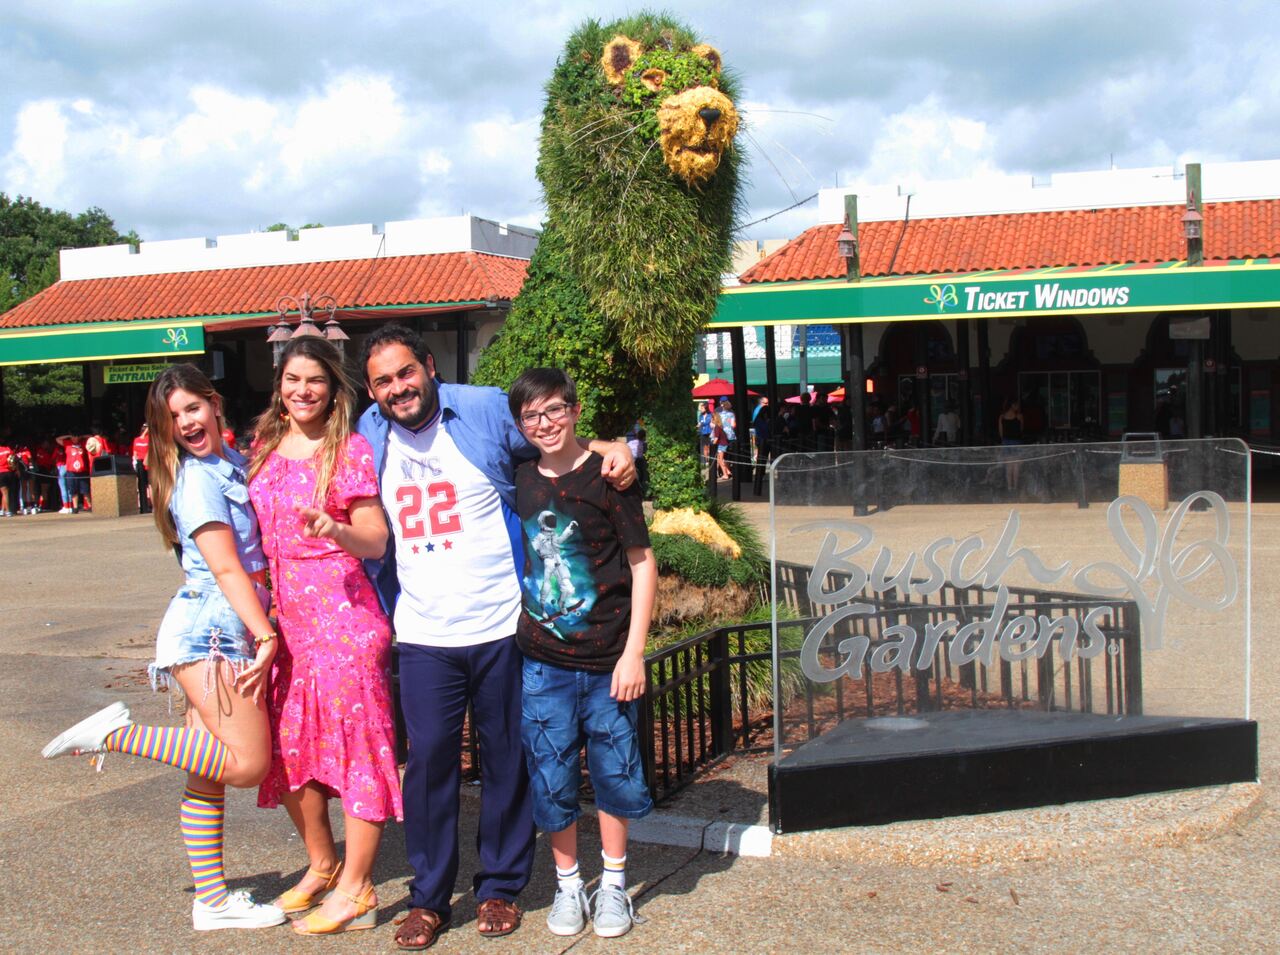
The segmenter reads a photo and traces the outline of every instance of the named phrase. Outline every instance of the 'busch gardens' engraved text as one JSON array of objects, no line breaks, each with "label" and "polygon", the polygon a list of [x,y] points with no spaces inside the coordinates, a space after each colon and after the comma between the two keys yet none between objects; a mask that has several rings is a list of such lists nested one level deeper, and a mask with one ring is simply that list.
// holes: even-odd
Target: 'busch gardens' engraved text
[{"label": "'busch gardens' engraved text", "polygon": [[[1199,610],[1220,611],[1234,602],[1240,586],[1235,562],[1227,548],[1230,526],[1225,500],[1215,492],[1199,491],[1183,500],[1162,530],[1151,508],[1137,497],[1125,496],[1110,502],[1106,525],[1125,562],[1098,560],[1077,567],[1068,562],[1047,565],[1031,551],[1016,544],[1021,516],[1011,511],[997,541],[989,550],[979,536],[938,538],[919,552],[910,552],[895,570],[892,550],[882,545],[868,570],[853,559],[874,544],[874,529],[858,520],[812,523],[794,527],[792,534],[826,529],[808,586],[808,597],[814,604],[834,607],[807,633],[801,653],[802,671],[813,682],[831,682],[846,674],[857,677],[868,664],[872,671],[909,670],[913,662],[927,670],[943,641],[952,666],[976,661],[990,665],[995,654],[1010,662],[1041,657],[1056,638],[1063,660],[1095,657],[1104,651],[1110,606],[1098,606],[1081,617],[1024,614],[1007,618],[1009,592],[1002,579],[1015,566],[1044,586],[1069,581],[1072,589],[1083,594],[1130,600],[1139,608],[1144,646],[1158,650],[1163,644],[1163,623],[1172,599]],[[897,624],[883,628],[874,650],[869,636],[858,634],[839,640],[835,665],[827,666],[818,653],[826,636],[844,619],[876,613],[872,605],[854,600],[865,593],[929,596],[949,584],[959,587],[981,586],[996,593],[983,618],[975,620],[939,619],[921,625]],[[1183,524],[1196,501],[1204,502],[1211,525],[1208,536],[1187,540]],[[1188,589],[1193,580],[1212,574],[1216,589],[1210,596]],[[848,582],[834,591],[823,590],[829,574],[848,575]],[[1135,534],[1125,522],[1126,511],[1138,527]]]}]

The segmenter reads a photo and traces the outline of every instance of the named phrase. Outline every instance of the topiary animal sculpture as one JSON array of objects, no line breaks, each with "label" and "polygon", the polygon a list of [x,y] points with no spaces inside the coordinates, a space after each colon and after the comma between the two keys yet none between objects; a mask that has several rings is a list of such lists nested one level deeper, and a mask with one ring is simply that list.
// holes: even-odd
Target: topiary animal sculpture
[{"label": "topiary animal sculpture", "polygon": [[733,148],[738,125],[733,79],[723,71],[720,54],[666,15],[643,15],[604,25],[590,20],[571,36],[547,86],[537,170],[549,214],[523,288],[498,339],[485,350],[475,376],[477,382],[507,386],[526,366],[562,366],[576,380],[583,405],[583,433],[614,435],[624,433],[641,414],[646,420],[651,487],[656,507],[702,506],[703,496],[696,458],[690,391],[694,342],[714,312],[723,274],[729,268],[732,227],[739,208],[739,153]]}]

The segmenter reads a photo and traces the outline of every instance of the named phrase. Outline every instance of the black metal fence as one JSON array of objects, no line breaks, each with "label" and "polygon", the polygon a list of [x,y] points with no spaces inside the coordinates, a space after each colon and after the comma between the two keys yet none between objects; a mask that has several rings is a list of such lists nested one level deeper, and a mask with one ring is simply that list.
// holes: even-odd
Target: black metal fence
[{"label": "black metal fence", "polygon": [[771,695],[771,623],[763,622],[718,627],[646,655],[647,688],[642,703],[640,726],[642,757],[653,800],[661,801],[686,786],[695,776],[737,750],[751,750],[754,739],[769,722],[771,709],[761,713],[760,696]]}]

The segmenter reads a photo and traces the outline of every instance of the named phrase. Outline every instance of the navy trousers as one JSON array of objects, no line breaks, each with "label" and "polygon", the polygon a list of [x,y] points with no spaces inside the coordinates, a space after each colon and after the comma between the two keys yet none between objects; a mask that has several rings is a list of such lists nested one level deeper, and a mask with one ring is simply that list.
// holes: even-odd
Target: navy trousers
[{"label": "navy trousers", "polygon": [[521,743],[521,656],[513,637],[469,647],[447,648],[399,645],[400,693],[409,745],[403,782],[404,826],[408,859],[414,872],[410,885],[411,906],[434,910],[447,922],[451,917],[451,897],[457,874],[460,770],[462,729],[469,702],[480,745],[482,793],[477,845],[480,867],[472,882],[476,899],[499,898],[513,901],[531,877],[536,838],[527,771]]}]

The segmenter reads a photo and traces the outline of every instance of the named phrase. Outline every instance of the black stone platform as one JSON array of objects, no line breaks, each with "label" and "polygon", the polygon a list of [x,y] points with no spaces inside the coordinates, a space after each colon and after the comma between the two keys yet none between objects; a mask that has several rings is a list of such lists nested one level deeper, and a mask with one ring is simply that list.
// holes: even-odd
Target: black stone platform
[{"label": "black stone platform", "polygon": [[984,710],[929,713],[903,717],[848,720],[769,766],[770,825],[778,833],[1005,810],[1228,783],[1257,780],[1257,724],[1250,720],[1136,716],[1113,717],[1090,714],[1025,710]]}]

